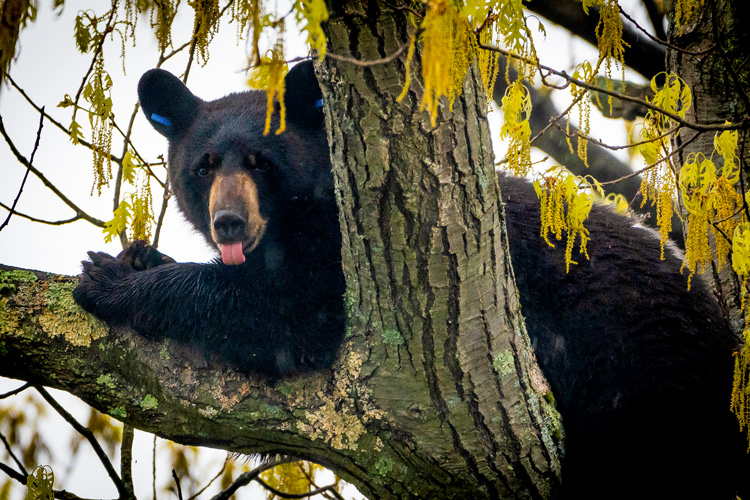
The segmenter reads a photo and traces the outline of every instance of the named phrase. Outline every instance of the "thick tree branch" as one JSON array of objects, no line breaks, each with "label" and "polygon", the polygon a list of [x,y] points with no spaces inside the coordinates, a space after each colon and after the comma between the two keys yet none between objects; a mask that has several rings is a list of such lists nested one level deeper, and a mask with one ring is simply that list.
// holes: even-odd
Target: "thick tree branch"
[{"label": "thick tree branch", "polygon": [[[543,1],[533,1],[523,6],[575,34],[597,47],[596,28],[599,21],[598,9],[589,9],[589,15],[585,14],[579,1],[573,0],[545,0]],[[623,41],[630,46],[624,53],[625,65],[633,69],[648,79],[664,70],[665,48],[653,40],[645,39],[640,32],[625,24],[623,28]]]}]

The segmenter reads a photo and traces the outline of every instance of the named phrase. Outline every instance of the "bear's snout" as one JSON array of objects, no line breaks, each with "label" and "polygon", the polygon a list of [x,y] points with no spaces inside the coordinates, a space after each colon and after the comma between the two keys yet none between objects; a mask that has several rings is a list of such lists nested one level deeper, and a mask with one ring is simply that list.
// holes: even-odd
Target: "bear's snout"
[{"label": "bear's snout", "polygon": [[245,220],[239,213],[229,210],[218,210],[214,216],[213,221],[213,226],[219,241],[224,242],[240,241],[245,237]]}]

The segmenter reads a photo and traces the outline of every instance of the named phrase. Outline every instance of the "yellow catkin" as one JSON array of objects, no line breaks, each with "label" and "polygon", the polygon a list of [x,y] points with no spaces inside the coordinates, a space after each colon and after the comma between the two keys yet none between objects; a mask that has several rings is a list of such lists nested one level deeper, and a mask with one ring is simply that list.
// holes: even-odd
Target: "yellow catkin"
[{"label": "yellow catkin", "polygon": [[529,121],[531,110],[531,101],[529,93],[522,80],[518,79],[507,87],[506,93],[502,100],[503,125],[501,126],[500,137],[508,141],[507,156],[507,170],[518,176],[527,176],[531,170],[530,143],[531,131]]},{"label": "yellow catkin", "polygon": [[439,100],[441,96],[450,96],[452,89],[451,73],[454,47],[456,10],[452,3],[446,0],[430,0],[428,4],[428,8],[421,25],[423,32],[422,76],[424,84],[424,92],[420,106],[420,111],[425,110],[429,113],[432,126],[436,126],[437,115],[439,107]]},{"label": "yellow catkin", "polygon": [[[604,72],[607,79],[607,86],[608,90],[613,90],[612,79],[612,68],[613,64],[620,67],[622,85],[624,90],[625,75],[624,72],[624,51],[628,44],[624,42],[622,36],[623,32],[623,28],[619,10],[619,5],[617,0],[603,0],[600,5],[599,20],[596,30],[600,62],[604,61]],[[609,100],[610,109],[612,105],[612,98],[610,95]]]},{"label": "yellow catkin", "polygon": [[583,178],[572,175],[559,170],[556,175],[548,175],[533,183],[541,205],[541,224],[540,235],[548,245],[555,246],[549,239],[549,234],[553,235],[557,241],[561,241],[564,234],[566,238],[566,247],[565,252],[566,272],[569,272],[570,264],[576,264],[572,257],[576,240],[580,240],[579,251],[588,260],[587,245],[589,238],[589,231],[585,228],[584,223],[590,212],[593,202],[593,198],[589,192],[591,187]]},{"label": "yellow catkin", "polygon": [[[487,50],[482,50],[478,52],[478,64],[482,78],[485,94],[491,110],[495,84],[498,75],[499,65],[499,53]],[[480,40],[483,45],[492,45],[494,41],[495,30],[494,23],[489,22],[480,35]]]},{"label": "yellow catkin", "polygon": [[219,29],[220,9],[218,0],[188,0],[188,4],[195,10],[194,33],[194,38],[196,45],[198,58],[202,65],[205,65],[208,61],[209,54],[208,47]]}]

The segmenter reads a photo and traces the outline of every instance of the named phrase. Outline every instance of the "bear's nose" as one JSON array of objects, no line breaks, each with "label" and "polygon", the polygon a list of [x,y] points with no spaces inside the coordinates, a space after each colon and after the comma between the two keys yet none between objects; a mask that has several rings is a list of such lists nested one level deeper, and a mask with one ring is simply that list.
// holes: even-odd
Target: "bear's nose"
[{"label": "bear's nose", "polygon": [[245,230],[245,221],[238,213],[228,210],[220,210],[216,212],[213,221],[213,225],[220,242],[228,242],[239,241],[243,239]]}]

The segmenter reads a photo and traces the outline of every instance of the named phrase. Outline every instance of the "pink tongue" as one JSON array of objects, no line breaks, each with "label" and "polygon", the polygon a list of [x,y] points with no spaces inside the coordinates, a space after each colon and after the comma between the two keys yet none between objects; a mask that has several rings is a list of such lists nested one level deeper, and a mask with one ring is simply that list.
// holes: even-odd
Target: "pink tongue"
[{"label": "pink tongue", "polygon": [[239,265],[245,262],[245,257],[243,251],[243,247],[242,242],[220,245],[221,254],[223,263],[227,265]]}]

